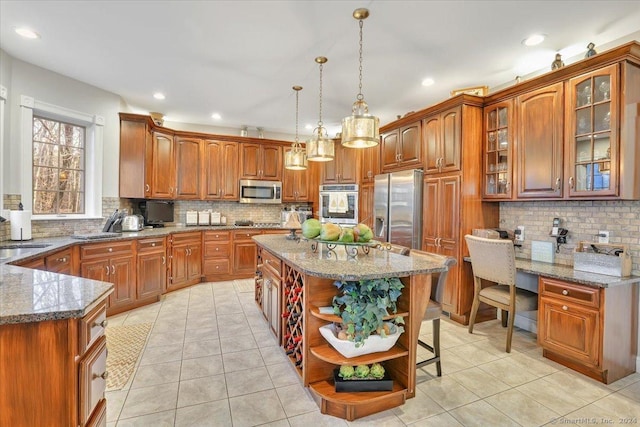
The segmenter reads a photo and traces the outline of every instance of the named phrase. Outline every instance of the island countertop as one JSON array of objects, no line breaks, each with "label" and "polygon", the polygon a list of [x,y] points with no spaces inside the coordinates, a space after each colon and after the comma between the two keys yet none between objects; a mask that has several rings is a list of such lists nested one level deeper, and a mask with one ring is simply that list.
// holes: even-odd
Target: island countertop
[{"label": "island countertop", "polygon": [[371,247],[368,254],[363,253],[362,249],[352,245],[347,246],[350,250],[355,248],[359,251],[356,256],[348,255],[346,248],[340,245],[332,250],[328,250],[325,244],[319,244],[316,252],[312,250],[312,242],[303,239],[299,241],[287,240],[284,235],[260,235],[252,237],[258,244],[302,272],[317,277],[339,280],[357,280],[392,277],[398,277],[443,272],[447,269],[443,264],[431,262],[419,257],[405,256]]},{"label": "island countertop", "polygon": [[113,284],[109,283],[43,271],[7,265],[0,265],[0,325],[75,318],[79,318],[85,315],[113,291]]}]

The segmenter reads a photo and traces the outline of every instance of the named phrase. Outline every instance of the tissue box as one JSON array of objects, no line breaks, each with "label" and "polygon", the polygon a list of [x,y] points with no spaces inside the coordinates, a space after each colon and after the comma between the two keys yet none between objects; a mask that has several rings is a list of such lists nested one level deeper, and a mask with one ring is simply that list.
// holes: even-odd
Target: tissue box
[{"label": "tissue box", "polygon": [[[599,274],[622,277],[631,275],[632,262],[627,245],[606,244],[586,242],[580,242],[574,253],[574,270],[584,271]],[[614,253],[618,253],[617,257]]]}]

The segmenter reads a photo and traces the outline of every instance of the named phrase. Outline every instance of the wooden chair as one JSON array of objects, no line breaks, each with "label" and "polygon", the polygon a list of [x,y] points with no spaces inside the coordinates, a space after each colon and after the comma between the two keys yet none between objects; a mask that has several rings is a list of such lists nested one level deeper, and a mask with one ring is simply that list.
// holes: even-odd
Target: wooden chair
[{"label": "wooden chair", "polygon": [[[442,307],[441,305],[444,293],[444,287],[446,282],[448,271],[432,274],[432,278],[431,297],[423,318],[423,320],[432,321],[433,337],[432,345],[431,345],[419,339],[417,344],[433,353],[433,357],[416,363],[416,367],[420,368],[427,365],[435,363],[438,377],[442,376],[440,349],[440,319],[442,312]],[[443,263],[449,268],[457,263],[456,259],[452,257],[448,257],[437,254],[411,249],[410,256],[423,257],[438,263]]]},{"label": "wooden chair", "polygon": [[[474,297],[470,316],[469,333],[473,333],[473,328],[480,303],[483,302],[502,310],[502,323],[505,327],[505,315],[508,321],[506,352],[510,353],[514,321],[516,310],[529,311],[537,308],[537,294],[523,289],[516,288],[515,252],[511,240],[488,239],[469,235],[465,236],[470,255],[474,279]],[[482,288],[483,279],[497,284]]]}]

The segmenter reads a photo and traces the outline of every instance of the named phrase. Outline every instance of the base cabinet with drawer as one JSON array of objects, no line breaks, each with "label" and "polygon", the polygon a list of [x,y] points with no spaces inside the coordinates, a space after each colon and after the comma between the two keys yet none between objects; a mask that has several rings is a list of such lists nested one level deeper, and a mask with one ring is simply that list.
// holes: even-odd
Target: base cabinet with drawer
[{"label": "base cabinet with drawer", "polygon": [[202,233],[198,230],[197,232],[175,233],[170,236],[170,273],[167,285],[167,291],[171,291],[201,282],[202,270]]},{"label": "base cabinet with drawer", "polygon": [[203,274],[206,281],[212,281],[229,278],[232,278],[230,268],[231,267],[230,256],[232,251],[230,231],[203,231]]},{"label": "base cabinet with drawer", "polygon": [[107,374],[106,369],[107,352],[104,331],[106,324],[106,300],[103,300],[84,317],[59,320],[3,325],[0,337],[0,425],[16,427],[48,426],[57,427],[106,425],[106,408],[105,391]]},{"label": "base cabinet with drawer", "polygon": [[608,384],[636,371],[638,294],[633,285],[619,285],[608,288],[597,288],[540,276],[539,281],[538,334],[538,342],[543,348],[543,356],[569,367],[604,383]]},{"label": "base cabinet with drawer", "polygon": [[233,272],[236,278],[249,278],[254,276],[255,270],[255,265],[257,254],[256,244],[251,237],[262,234],[262,230],[248,229],[244,229],[242,230],[236,230],[232,231],[233,251]]},{"label": "base cabinet with drawer", "polygon": [[141,239],[136,242],[137,254],[137,272],[136,303],[145,304],[148,300],[157,301],[160,295],[166,291],[167,283],[167,275],[168,269],[166,251],[166,238],[162,237],[152,238]]}]

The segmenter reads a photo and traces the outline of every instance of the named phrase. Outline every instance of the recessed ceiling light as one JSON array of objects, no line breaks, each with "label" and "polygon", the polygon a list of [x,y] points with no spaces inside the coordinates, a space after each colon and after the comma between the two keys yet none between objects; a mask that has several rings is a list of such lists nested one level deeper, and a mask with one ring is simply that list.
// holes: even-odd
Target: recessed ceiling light
[{"label": "recessed ceiling light", "polygon": [[215,120],[219,120],[221,119],[221,115],[218,113],[213,113],[211,117],[213,117],[211,118]]},{"label": "recessed ceiling light", "polygon": [[541,34],[533,34],[528,37],[521,42],[526,46],[533,46],[537,45],[541,43],[545,40],[545,35]]},{"label": "recessed ceiling light", "polygon": [[165,95],[159,92],[155,93],[154,93],[153,97],[158,100],[163,100],[165,99]]},{"label": "recessed ceiling light", "polygon": [[40,35],[34,31],[28,28],[24,27],[18,27],[20,28],[15,28],[15,32],[21,36],[28,39],[36,39],[40,38]]},{"label": "recessed ceiling light", "polygon": [[431,78],[426,78],[422,81],[422,85],[425,86],[430,86],[434,84],[435,83],[433,79]]}]

